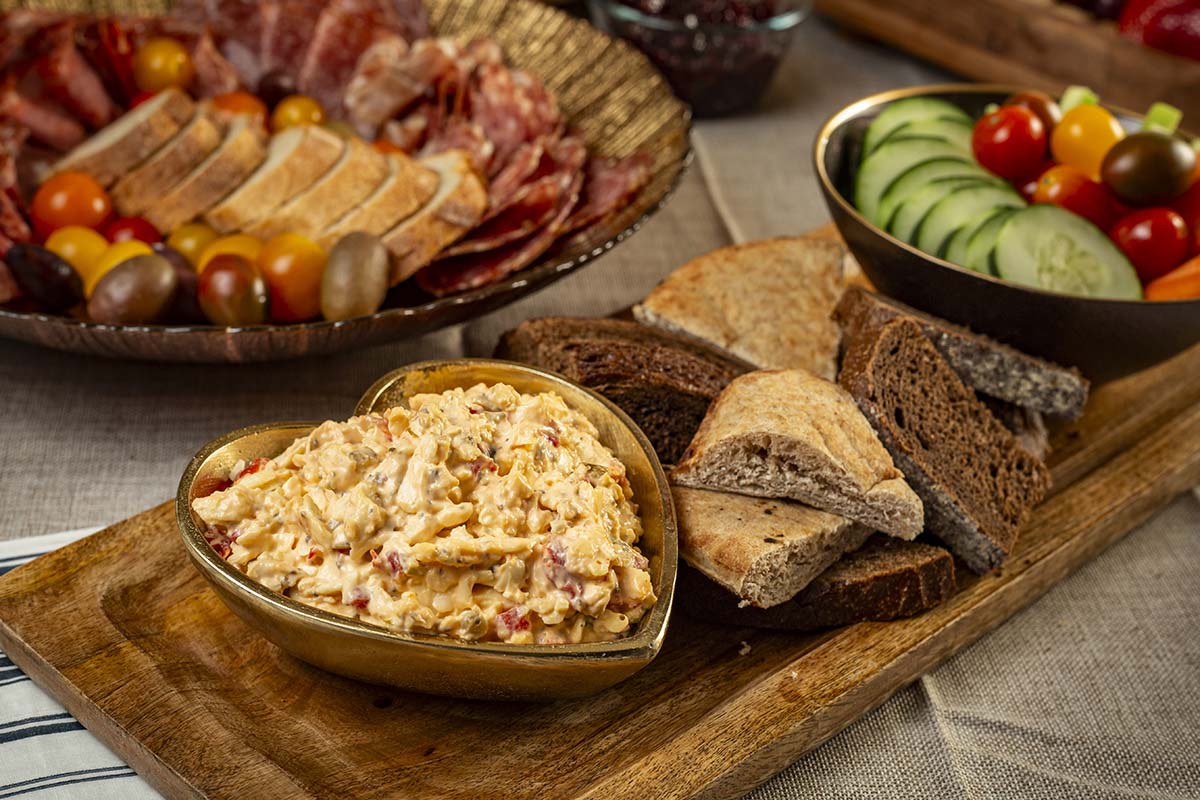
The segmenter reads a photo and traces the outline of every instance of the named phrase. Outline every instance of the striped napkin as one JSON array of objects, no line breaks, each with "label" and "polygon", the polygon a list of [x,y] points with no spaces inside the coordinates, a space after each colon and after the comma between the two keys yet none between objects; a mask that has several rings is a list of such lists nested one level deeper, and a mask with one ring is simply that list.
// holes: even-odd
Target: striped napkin
[{"label": "striped napkin", "polygon": [[[158,794],[90,733],[60,705],[38,687],[0,650],[0,799],[19,797],[40,800],[136,800],[159,798]],[[0,576],[28,561],[99,530],[90,528],[0,543]]]}]

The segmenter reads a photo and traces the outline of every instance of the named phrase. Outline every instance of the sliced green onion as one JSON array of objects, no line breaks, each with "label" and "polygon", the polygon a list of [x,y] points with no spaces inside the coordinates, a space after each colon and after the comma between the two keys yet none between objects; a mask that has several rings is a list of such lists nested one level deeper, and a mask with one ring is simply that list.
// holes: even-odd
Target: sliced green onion
[{"label": "sliced green onion", "polygon": [[1059,104],[1061,109],[1064,113],[1078,106],[1085,105],[1094,105],[1099,103],[1099,96],[1088,87],[1077,85],[1071,85],[1064,91]]},{"label": "sliced green onion", "polygon": [[1169,134],[1173,134],[1181,122],[1183,115],[1181,110],[1168,104],[1156,101],[1148,110],[1142,125],[1142,130],[1154,130]]}]

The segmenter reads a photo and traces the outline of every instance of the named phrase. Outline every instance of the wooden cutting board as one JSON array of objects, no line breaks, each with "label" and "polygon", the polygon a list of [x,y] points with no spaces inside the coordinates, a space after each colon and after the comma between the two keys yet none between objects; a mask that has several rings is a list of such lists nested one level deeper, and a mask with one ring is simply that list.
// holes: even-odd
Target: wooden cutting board
[{"label": "wooden cutting board", "polygon": [[1200,354],[1199,347],[1149,371],[1098,390],[1080,423],[1057,432],[1052,466],[1057,491],[1036,511],[1008,565],[996,575],[970,579],[949,603],[915,618],[805,635],[717,627],[676,612],[661,656],[639,675],[593,698],[550,705],[465,702],[402,693],[334,677],[296,661],[259,638],[221,604],[186,560],[169,503],[159,506],[13,571],[0,580],[0,643],[13,660],[160,791],[170,797],[257,798],[616,798],[739,797],[1019,610],[1200,479]]}]

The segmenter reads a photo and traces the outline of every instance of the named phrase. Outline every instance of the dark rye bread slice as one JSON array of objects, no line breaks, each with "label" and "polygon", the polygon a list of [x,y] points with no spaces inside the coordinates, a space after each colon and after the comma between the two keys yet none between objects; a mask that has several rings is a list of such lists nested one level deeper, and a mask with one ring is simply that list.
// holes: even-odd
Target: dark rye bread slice
[{"label": "dark rye bread slice", "polygon": [[1018,444],[1044,463],[1050,451],[1049,433],[1042,414],[1034,410],[1017,406],[1011,403],[981,394],[979,398],[999,421],[1012,433]]},{"label": "dark rye bread slice", "polygon": [[858,286],[849,286],[832,314],[847,336],[853,336],[856,331],[881,325],[892,319],[907,318],[914,320],[965,382],[981,393],[1042,413],[1074,419],[1081,414],[1089,393],[1089,383],[1076,369],[1061,366],[1023,353],[1011,347]]},{"label": "dark rye bread slice", "polygon": [[503,335],[496,350],[496,357],[532,364],[561,374],[604,395],[620,407],[643,429],[663,464],[674,464],[683,454],[711,402],[731,379],[752,369],[750,365],[710,347],[629,320],[551,317],[529,320]]},{"label": "dark rye bread slice", "polygon": [[681,564],[676,596],[686,612],[701,619],[729,625],[807,631],[871,621],[888,621],[921,613],[942,603],[956,591],[954,560],[948,551],[932,545],[875,534],[859,549],[846,554],[814,579],[807,587],[787,602],[768,608],[739,605],[739,598],[686,564]]},{"label": "dark rye bread slice", "polygon": [[1022,447],[949,366],[916,322],[904,317],[866,330],[849,339],[838,381],[852,394],[895,461],[924,503],[926,529],[946,543],[974,571],[982,574],[1000,566],[1014,547],[1019,529],[1030,509],[1044,497],[1051,480],[1045,465]]}]

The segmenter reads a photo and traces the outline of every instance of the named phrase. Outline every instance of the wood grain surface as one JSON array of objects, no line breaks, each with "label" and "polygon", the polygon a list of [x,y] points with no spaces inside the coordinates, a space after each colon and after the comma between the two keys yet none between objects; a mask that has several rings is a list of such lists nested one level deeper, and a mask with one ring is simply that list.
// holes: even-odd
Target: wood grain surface
[{"label": "wood grain surface", "polygon": [[1019,610],[1200,479],[1200,347],[1167,363],[1099,390],[1079,424],[1055,432],[1055,494],[1036,511],[1008,565],[993,576],[970,578],[950,602],[914,619],[858,625],[811,636],[721,627],[676,614],[660,658],[632,679],[590,699],[548,705],[475,703],[404,694],[331,676],[295,660],[263,641],[225,609],[187,562],[167,503],[0,577],[0,642],[13,660],[167,797],[260,798],[479,798],[739,797]]},{"label": "wood grain surface", "polygon": [[957,0],[817,0],[816,9],[842,24],[967,77],[994,82],[1011,83],[1057,93],[1070,84],[1083,84],[1097,91],[1105,101],[1140,112],[1157,99],[1180,107],[1194,124],[1200,113],[1200,62],[1147,48],[1119,35],[1113,22],[1100,22],[1082,10],[1055,0]]}]

